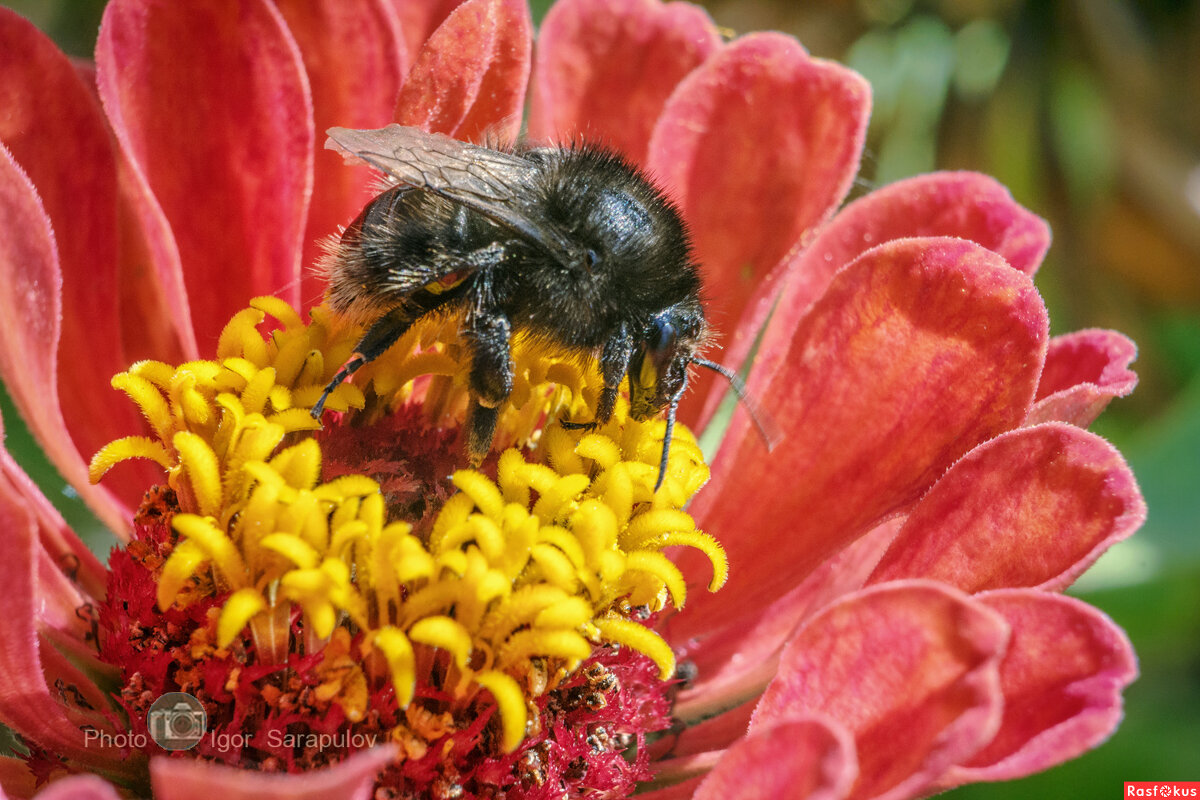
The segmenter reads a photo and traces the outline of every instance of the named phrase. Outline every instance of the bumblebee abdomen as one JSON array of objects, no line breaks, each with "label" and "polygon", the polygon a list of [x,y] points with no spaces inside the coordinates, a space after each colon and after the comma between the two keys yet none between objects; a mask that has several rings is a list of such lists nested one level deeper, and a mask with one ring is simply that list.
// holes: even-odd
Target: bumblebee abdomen
[{"label": "bumblebee abdomen", "polygon": [[333,309],[341,314],[364,317],[373,316],[403,303],[408,297],[424,289],[437,293],[447,291],[467,278],[462,256],[484,235],[480,220],[472,220],[468,210],[435,195],[409,187],[397,186],[384,192],[366,206],[333,246],[323,265],[329,282],[328,297]]}]

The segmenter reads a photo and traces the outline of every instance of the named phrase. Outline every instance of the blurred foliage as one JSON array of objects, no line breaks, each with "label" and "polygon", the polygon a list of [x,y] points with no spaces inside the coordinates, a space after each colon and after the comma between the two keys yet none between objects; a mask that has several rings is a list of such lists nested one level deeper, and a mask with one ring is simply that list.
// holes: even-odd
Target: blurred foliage
[{"label": "blurred foliage", "polygon": [[[1199,0],[806,0],[705,0],[716,22],[734,33],[775,28],[795,35],[816,55],[848,63],[872,81],[875,103],[861,182],[870,187],[933,169],[970,169],[993,174],[1008,186],[1018,201],[1049,220],[1056,240],[1037,282],[1051,312],[1054,333],[1095,326],[1119,329],[1138,341],[1140,385],[1134,396],[1117,402],[1094,427],[1120,447],[1138,476],[1151,511],[1139,536],[1111,550],[1074,590],[1112,615],[1129,633],[1139,653],[1143,676],[1127,693],[1127,720],[1110,743],[1074,762],[1013,784],[968,786],[952,792],[954,798],[1117,796],[1123,780],[1194,779],[1200,728],[1200,6]],[[73,56],[88,57],[104,0],[3,0],[46,30]],[[5,396],[0,398],[9,447],[78,530],[99,528],[38,452]],[[535,19],[541,19],[551,0],[533,0]]]}]

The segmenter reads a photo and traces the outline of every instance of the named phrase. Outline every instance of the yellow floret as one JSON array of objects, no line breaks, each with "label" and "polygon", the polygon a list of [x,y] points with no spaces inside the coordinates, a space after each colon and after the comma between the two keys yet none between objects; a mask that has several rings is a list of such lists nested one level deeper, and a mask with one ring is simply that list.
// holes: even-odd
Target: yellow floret
[{"label": "yellow floret", "polygon": [[[500,716],[502,748],[514,750],[526,733],[528,692],[547,692],[604,643],[630,648],[650,657],[665,680],[674,673],[674,653],[656,631],[631,617],[685,604],[686,578],[662,550],[670,546],[691,546],[712,562],[711,592],[724,584],[728,565],[721,547],[682,510],[709,475],[691,432],[677,425],[662,486],[655,491],[664,427],[662,421],[635,422],[622,400],[609,423],[587,434],[544,423],[565,412],[586,416],[595,405],[596,375],[524,341],[516,342],[514,399],[501,414],[498,441],[538,444],[528,453],[511,447],[500,454],[495,480],[476,470],[459,470],[449,479],[457,491],[444,503],[428,531],[418,534],[408,520],[391,520],[380,485],[363,474],[321,481],[322,454],[308,410],[352,350],[360,331],[336,325],[321,308],[307,326],[286,303],[261,297],[231,320],[220,336],[216,359],[178,366],[142,361],[112,381],[141,408],[155,436],[118,439],[96,454],[91,467],[94,481],[124,458],[147,458],[163,466],[183,508],[171,522],[182,538],[162,567],[157,586],[160,609],[194,600],[199,589],[226,596],[217,621],[217,645],[227,648],[247,632],[259,659],[269,664],[335,641],[389,676],[401,707],[414,702],[418,664],[440,663],[444,689],[465,700],[490,692]],[[464,366],[452,319],[414,327],[395,348],[332,393],[326,407],[341,411],[368,405],[361,386],[370,385],[373,408],[360,422],[421,392],[430,415],[452,415],[465,409]],[[291,609],[302,610],[301,642],[292,642]],[[259,328],[268,313],[284,326],[264,339]],[[540,682],[527,680],[537,672],[556,678]]]}]

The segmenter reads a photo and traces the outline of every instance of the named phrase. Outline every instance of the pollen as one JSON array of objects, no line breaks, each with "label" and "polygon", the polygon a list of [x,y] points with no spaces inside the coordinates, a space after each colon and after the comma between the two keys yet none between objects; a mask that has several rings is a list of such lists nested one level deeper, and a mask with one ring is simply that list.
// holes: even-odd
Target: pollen
[{"label": "pollen", "polygon": [[[591,432],[565,429],[552,420],[562,413],[587,413],[596,398],[595,376],[528,343],[514,349],[518,380],[498,431],[511,443],[482,469],[456,469],[443,482],[441,500],[426,517],[392,505],[377,469],[351,474],[328,468],[318,424],[307,413],[362,334],[315,308],[309,325],[281,300],[260,297],[232,318],[220,338],[216,359],[178,365],[141,361],[112,381],[140,407],[152,435],[120,439],[103,448],[91,462],[93,481],[124,459],[149,458],[162,466],[179,503],[169,522],[175,542],[155,571],[154,602],[160,614],[179,614],[203,601],[210,604],[207,653],[240,653],[246,667],[309,664],[312,703],[337,708],[342,718],[356,724],[388,717],[372,706],[383,697],[401,711],[388,734],[409,753],[426,753],[446,731],[478,730],[491,717],[495,752],[512,753],[543,726],[537,717],[598,653],[623,650],[647,661],[662,682],[675,674],[675,654],[650,623],[658,614],[686,603],[688,581],[664,550],[681,545],[701,551],[712,564],[707,590],[719,590],[728,572],[723,549],[682,510],[709,475],[692,433],[677,426],[662,484],[655,490],[665,427],[663,421],[636,422],[622,400],[609,423]],[[442,321],[423,326],[332,394],[333,429],[352,421],[357,435],[383,412],[415,406],[444,425],[460,425],[466,397],[462,350]],[[282,686],[262,696],[287,697]],[[279,325],[263,333],[268,315]]]}]

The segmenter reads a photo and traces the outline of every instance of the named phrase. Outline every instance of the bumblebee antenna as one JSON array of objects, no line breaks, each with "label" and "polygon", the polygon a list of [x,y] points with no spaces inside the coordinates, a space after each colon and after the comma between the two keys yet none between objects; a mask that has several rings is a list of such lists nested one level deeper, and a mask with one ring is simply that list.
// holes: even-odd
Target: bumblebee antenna
[{"label": "bumblebee antenna", "polygon": [[668,465],[669,450],[673,435],[678,404],[687,384],[686,370],[684,380],[679,390],[671,399],[666,416],[666,426],[663,439],[663,446],[660,460],[658,477],[654,489],[655,494],[661,486],[663,482]]},{"label": "bumblebee antenna", "polygon": [[[726,378],[735,394],[744,407],[768,450],[772,450],[782,437],[782,433],[770,415],[764,411],[747,391],[744,383],[734,371],[718,363],[698,357],[691,357],[690,362],[711,370]],[[674,417],[674,404],[668,419],[668,432]]]}]

